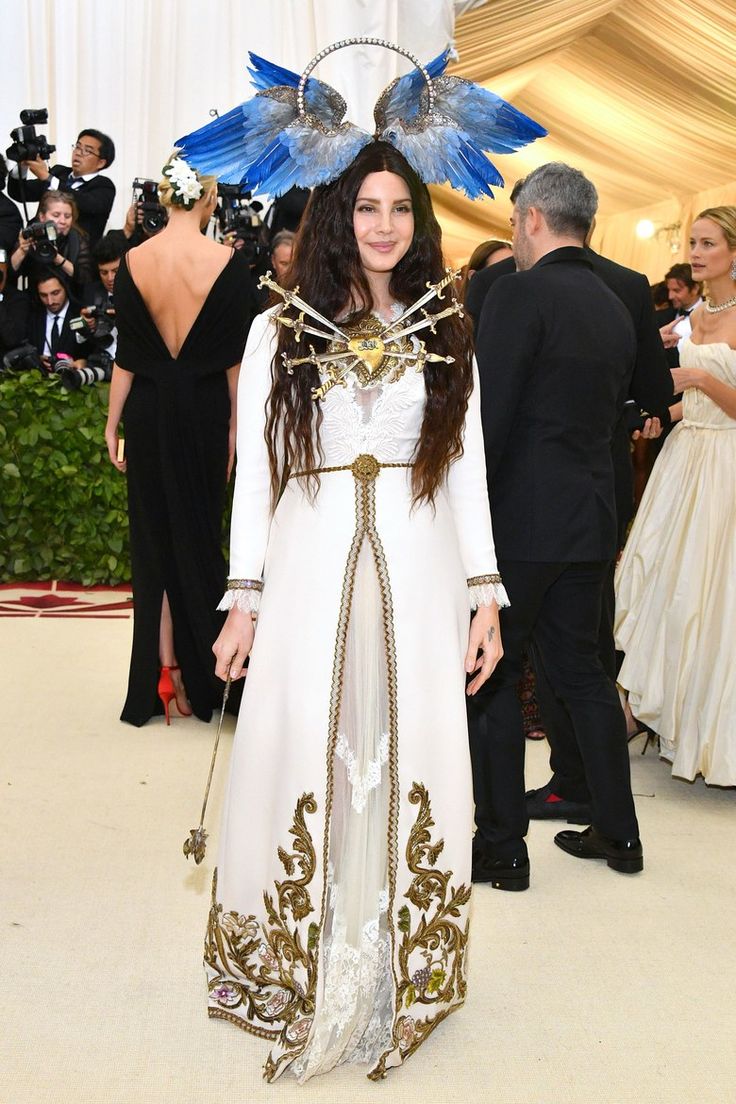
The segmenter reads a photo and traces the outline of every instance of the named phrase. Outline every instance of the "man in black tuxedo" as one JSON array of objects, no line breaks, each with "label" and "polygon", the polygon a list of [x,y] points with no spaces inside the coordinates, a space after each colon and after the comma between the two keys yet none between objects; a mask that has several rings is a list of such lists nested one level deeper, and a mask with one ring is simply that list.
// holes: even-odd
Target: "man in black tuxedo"
[{"label": "man in black tuxedo", "polygon": [[80,315],[80,305],[69,297],[67,285],[61,277],[49,269],[48,273],[41,274],[36,287],[37,299],[32,305],[28,320],[27,338],[36,348],[47,367],[51,367],[57,354],[62,354],[77,362],[83,361],[88,351],[87,343],[78,343],[75,332],[70,328],[70,320]]},{"label": "man in black tuxedo", "polygon": [[[618,548],[622,548],[634,510],[633,479],[628,416],[639,409],[650,413],[640,431],[648,438],[657,437],[661,427],[670,424],[669,406],[674,402],[672,381],[652,305],[648,282],[645,276],[599,255],[586,246],[586,255],[594,272],[619,298],[629,313],[636,335],[636,358],[625,405],[617,422],[611,446],[614,471]],[[531,652],[537,677],[537,698],[551,750],[550,759],[552,778],[545,786],[527,793],[527,811],[533,819],[567,819],[577,823],[588,823],[591,817],[590,797],[583,762],[570,717],[550,687],[532,644]],[[618,669],[613,633],[615,599],[613,582],[615,563],[612,559],[603,592],[599,640],[599,654],[605,670],[615,680]],[[466,299],[466,308],[473,319],[476,335],[483,303],[495,280],[517,269],[512,258],[475,274],[470,283]],[[516,187],[512,193],[512,202],[517,192]]]},{"label": "man in black tuxedo", "polygon": [[[102,236],[115,198],[115,186],[109,177],[102,175],[102,170],[111,166],[115,155],[115,147],[110,137],[95,129],[86,129],[81,131],[72,150],[72,166],[55,165],[52,170],[42,159],[20,162],[20,171],[23,175],[22,184],[15,172],[9,177],[8,192],[15,200],[37,201],[47,189],[52,188],[72,194],[79,211],[79,226],[88,234],[91,246]],[[29,170],[36,179],[32,181],[25,176]]]},{"label": "man in black tuxedo", "polygon": [[617,522],[611,443],[633,372],[636,344],[630,317],[620,300],[596,276],[583,245],[598,204],[595,188],[580,172],[560,163],[535,169],[517,192],[512,220],[517,274],[498,279],[483,305],[476,341],[488,480],[499,566],[512,605],[500,615],[505,655],[491,678],[468,705],[477,830],[474,845],[474,879],[505,889],[526,889],[530,879],[525,837],[529,825],[524,790],[524,739],[520,705],[516,693],[522,654],[532,638],[549,681],[571,717],[591,795],[593,825],[584,832],[560,832],[554,839],[563,849],[581,857],[601,857],[622,873],[642,870],[643,858],[631,789],[625,720],[616,689],[598,657],[602,590],[617,548]]}]

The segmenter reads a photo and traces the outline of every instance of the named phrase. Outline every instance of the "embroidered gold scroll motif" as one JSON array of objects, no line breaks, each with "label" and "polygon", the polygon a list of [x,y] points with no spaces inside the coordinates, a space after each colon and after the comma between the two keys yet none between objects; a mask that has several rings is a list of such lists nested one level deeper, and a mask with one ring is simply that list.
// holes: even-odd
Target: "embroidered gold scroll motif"
[{"label": "embroidered gold scroll motif", "polygon": [[[393,1047],[383,1055],[369,1077],[374,1081],[386,1075],[386,1059],[398,1047],[403,1061],[413,1053],[436,1026],[462,1003],[466,995],[465,961],[470,921],[460,922],[462,911],[470,901],[471,887],[463,885],[453,888],[451,884],[452,871],[441,872],[437,864],[444,847],[443,839],[433,844],[430,831],[434,826],[429,795],[424,785],[414,782],[408,796],[411,803],[419,806],[416,820],[409,834],[406,850],[407,864],[414,878],[404,895],[420,914],[413,913],[408,904],[398,909],[398,927],[401,937],[398,946],[399,977],[396,996],[396,1017],[393,1030]],[[419,1018],[416,1006],[438,1006],[433,1014]]]},{"label": "embroidered gold scroll motif", "polygon": [[271,1080],[304,1049],[312,1023],[317,972],[318,924],[310,922],[305,946],[298,924],[314,911],[308,888],[314,875],[316,864],[315,848],[304,815],[318,810],[312,793],[299,797],[290,833],[294,839],[291,852],[279,846],[278,854],[286,875],[285,880],[275,882],[275,896],[264,891],[266,923],[260,923],[254,915],[245,916],[233,911],[225,913],[217,898],[217,870],[213,874],[212,900],[205,943],[205,963],[213,975],[209,984],[210,1016],[227,1020],[260,1037],[278,1041],[265,1066],[264,1075]]}]

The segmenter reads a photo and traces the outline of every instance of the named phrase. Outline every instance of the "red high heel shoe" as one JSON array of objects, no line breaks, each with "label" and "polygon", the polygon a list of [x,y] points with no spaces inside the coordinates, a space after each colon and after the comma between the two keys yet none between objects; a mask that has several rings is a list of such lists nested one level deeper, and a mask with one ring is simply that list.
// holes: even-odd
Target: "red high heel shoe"
[{"label": "red high heel shoe", "polygon": [[170,703],[173,697],[178,711],[183,716],[192,716],[192,710],[183,709],[177,697],[177,693],[171,676],[171,672],[181,670],[177,664],[176,666],[162,666],[160,670],[160,675],[158,683],[158,695],[164,706],[167,725],[170,725]]}]

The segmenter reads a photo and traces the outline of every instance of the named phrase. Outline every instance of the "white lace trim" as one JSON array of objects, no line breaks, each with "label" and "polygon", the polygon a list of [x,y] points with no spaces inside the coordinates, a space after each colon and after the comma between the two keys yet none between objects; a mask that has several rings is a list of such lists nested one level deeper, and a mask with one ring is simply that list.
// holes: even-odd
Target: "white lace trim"
[{"label": "white lace trim", "polygon": [[388,762],[389,742],[389,733],[382,733],[380,740],[378,757],[368,761],[365,771],[360,775],[356,755],[350,747],[344,733],[339,733],[335,750],[337,755],[345,765],[349,782],[352,788],[351,804],[354,810],[359,813],[363,812],[369,792],[381,783],[381,768]]},{"label": "white lace trim", "polygon": [[[330,943],[325,947],[324,994],[318,1027],[307,1051],[293,1062],[293,1071],[299,1081],[305,1080],[319,1070],[331,1043],[353,1022],[353,1030],[337,1062],[372,1064],[391,1044],[392,1027],[391,1004],[392,995],[390,939],[385,922],[380,918],[384,911],[379,901],[379,915],[365,923],[362,929],[359,946],[352,945],[342,924],[336,930]],[[360,1006],[371,1014],[355,1018],[355,1006]],[[339,888],[333,883],[330,888],[335,893]]]},{"label": "white lace trim", "polygon": [[217,607],[218,611],[227,611],[236,606],[242,612],[258,613],[260,606],[261,592],[251,588],[239,588],[227,590]]},{"label": "white lace trim", "polygon": [[490,606],[494,598],[499,608],[510,607],[510,602],[506,590],[502,583],[496,583],[492,584],[485,584],[473,585],[468,588],[470,601],[470,608],[474,610],[481,606]]}]

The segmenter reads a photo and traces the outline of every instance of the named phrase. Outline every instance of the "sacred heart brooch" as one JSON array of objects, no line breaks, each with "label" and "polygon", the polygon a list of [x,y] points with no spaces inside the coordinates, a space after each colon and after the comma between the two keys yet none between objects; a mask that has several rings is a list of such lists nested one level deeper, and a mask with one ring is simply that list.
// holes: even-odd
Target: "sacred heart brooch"
[{"label": "sacred heart brooch", "polygon": [[[444,278],[435,284],[427,284],[427,292],[391,322],[387,323],[372,315],[354,326],[348,324],[341,328],[310,307],[298,294],[299,288],[285,290],[272,280],[270,271],[260,279],[259,286],[268,288],[282,298],[286,306],[293,306],[299,312],[297,318],[284,314],[276,315],[276,322],[293,330],[298,343],[305,333],[322,338],[330,343],[326,352],[318,354],[312,345],[308,346],[309,356],[290,358],[282,354],[283,365],[290,375],[299,365],[310,364],[318,369],[322,383],[312,390],[312,398],[319,401],[337,384],[346,385],[346,377],[352,370],[361,387],[369,387],[384,379],[393,383],[402,376],[408,364],[413,362],[417,372],[421,372],[427,362],[453,363],[455,358],[430,352],[418,337],[415,344],[409,339],[411,335],[428,328],[434,334],[437,321],[456,313],[463,318],[462,304],[456,299],[445,309],[433,314],[422,308],[434,298],[444,299],[443,290],[455,282],[458,274],[448,267]],[[305,317],[322,327],[318,328],[305,322]],[[410,318],[420,311],[422,316],[418,321]]]}]

